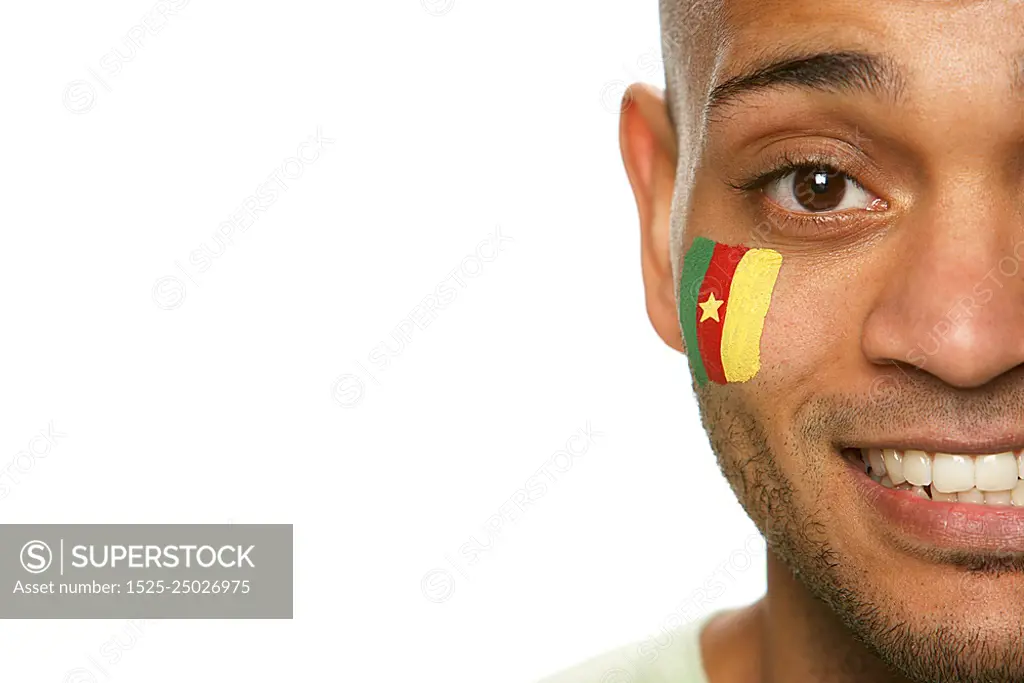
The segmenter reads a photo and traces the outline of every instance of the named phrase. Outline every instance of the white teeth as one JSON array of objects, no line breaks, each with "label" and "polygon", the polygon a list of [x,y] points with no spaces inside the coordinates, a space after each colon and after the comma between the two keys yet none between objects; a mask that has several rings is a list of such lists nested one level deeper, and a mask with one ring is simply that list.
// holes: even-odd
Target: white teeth
[{"label": "white teeth", "polygon": [[986,505],[1011,505],[1012,497],[1012,492],[1008,490],[1002,491],[988,491],[984,492],[984,501]]},{"label": "white teeth", "polygon": [[1011,493],[1011,504],[1015,506],[1024,506],[1024,480],[1019,480]]},{"label": "white teeth", "polygon": [[903,473],[902,462],[902,454],[898,451],[891,449],[883,449],[883,455],[884,463],[887,473],[893,484],[898,484],[902,483],[906,480]]},{"label": "white teeth", "polygon": [[1019,470],[1017,460],[1012,452],[974,457],[975,469],[975,486],[982,491],[1007,491],[1013,489],[1018,479]]},{"label": "white teeth", "polygon": [[973,487],[966,491],[958,492],[957,496],[959,502],[975,503],[982,504],[985,502],[984,493]]},{"label": "white teeth", "polygon": [[932,466],[931,459],[927,453],[917,450],[908,450],[904,452],[902,460],[902,472],[907,482],[915,485],[924,486],[928,485],[932,483]]},{"label": "white teeth", "polygon": [[942,453],[936,453],[933,459],[932,488],[944,493],[965,492],[973,488],[975,480],[974,463],[974,457]]},{"label": "white teeth", "polygon": [[959,502],[997,506],[1011,506],[1024,507],[1024,451],[981,455],[963,455],[944,453],[930,454],[924,451],[913,449],[903,451],[892,449],[861,448],[860,453],[865,471],[872,480],[887,488],[908,491],[922,498],[943,502]]},{"label": "white teeth", "polygon": [[873,473],[880,477],[886,475],[886,470],[884,460],[881,449],[868,449],[868,462]]}]

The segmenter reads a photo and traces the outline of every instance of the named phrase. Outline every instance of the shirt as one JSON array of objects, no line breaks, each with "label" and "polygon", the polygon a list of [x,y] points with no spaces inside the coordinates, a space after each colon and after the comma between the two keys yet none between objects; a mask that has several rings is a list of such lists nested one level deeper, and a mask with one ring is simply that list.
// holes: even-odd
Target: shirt
[{"label": "shirt", "polygon": [[537,683],[709,683],[703,665],[700,644],[700,635],[705,624],[724,610],[715,610],[671,631],[660,633],[656,638],[628,645],[598,656]]}]

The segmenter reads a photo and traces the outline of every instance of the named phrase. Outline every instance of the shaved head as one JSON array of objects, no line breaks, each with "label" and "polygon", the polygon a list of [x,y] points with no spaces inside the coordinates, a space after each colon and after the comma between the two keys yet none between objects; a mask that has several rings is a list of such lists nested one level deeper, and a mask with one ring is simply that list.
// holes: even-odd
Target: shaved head
[{"label": "shaved head", "polygon": [[676,177],[676,189],[670,232],[670,242],[674,279],[678,282],[679,275],[680,249],[694,166],[698,160],[704,126],[704,113],[716,59],[715,45],[719,42],[723,28],[723,0],[660,0],[660,10],[667,103],[679,145],[679,156]]},{"label": "shaved head", "polygon": [[713,49],[714,37],[720,32],[722,25],[723,0],[660,0],[660,12],[662,32],[662,46],[666,68],[667,95],[673,120],[679,120],[681,104],[685,102],[693,104],[693,85],[705,81],[714,61]]}]

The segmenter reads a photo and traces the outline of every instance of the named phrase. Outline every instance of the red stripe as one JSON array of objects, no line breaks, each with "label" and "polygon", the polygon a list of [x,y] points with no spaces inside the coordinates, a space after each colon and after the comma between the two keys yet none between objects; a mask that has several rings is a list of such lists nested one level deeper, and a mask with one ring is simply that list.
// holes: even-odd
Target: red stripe
[{"label": "red stripe", "polygon": [[713,292],[716,299],[725,302],[718,309],[718,321],[708,318],[702,322],[703,311],[699,304],[697,310],[697,331],[699,350],[709,379],[720,384],[725,384],[726,380],[721,357],[721,340],[732,280],[739,262],[748,250],[746,246],[731,246],[718,243],[716,245],[698,296],[698,303],[705,303]]}]

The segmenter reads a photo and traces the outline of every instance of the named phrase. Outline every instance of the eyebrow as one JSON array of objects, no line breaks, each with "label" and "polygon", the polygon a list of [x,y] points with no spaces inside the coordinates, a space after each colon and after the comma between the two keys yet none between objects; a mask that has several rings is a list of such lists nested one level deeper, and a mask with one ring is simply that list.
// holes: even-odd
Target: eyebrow
[{"label": "eyebrow", "polygon": [[706,111],[710,115],[748,95],[782,87],[793,87],[831,93],[861,92],[894,102],[901,98],[906,82],[899,69],[890,59],[870,53],[851,51],[839,51],[797,56],[789,56],[756,65],[749,70],[711,89]]}]

